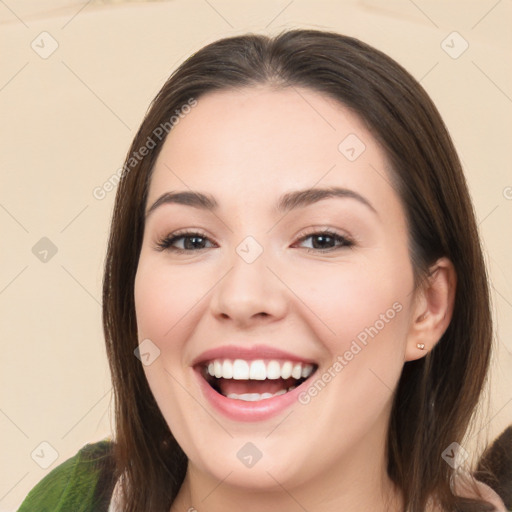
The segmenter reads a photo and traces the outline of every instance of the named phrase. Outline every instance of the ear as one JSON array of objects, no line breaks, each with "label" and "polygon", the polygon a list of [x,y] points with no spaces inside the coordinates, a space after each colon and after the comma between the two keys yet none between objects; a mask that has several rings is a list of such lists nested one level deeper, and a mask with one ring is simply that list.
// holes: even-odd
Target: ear
[{"label": "ear", "polygon": [[407,338],[407,344],[405,354],[405,361],[412,361],[425,356],[438,342],[448,327],[452,318],[457,278],[453,263],[447,258],[442,257],[430,269],[430,273],[425,283],[417,292],[416,299],[412,311],[411,321]]}]

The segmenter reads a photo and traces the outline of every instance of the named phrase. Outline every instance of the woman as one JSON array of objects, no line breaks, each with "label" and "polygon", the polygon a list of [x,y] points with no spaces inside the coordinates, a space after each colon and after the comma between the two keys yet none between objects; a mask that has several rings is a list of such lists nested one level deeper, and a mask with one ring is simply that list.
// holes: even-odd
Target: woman
[{"label": "woman", "polygon": [[[116,401],[115,444],[107,441],[84,448],[67,469],[53,471],[68,483],[70,503],[96,502],[91,510],[154,511],[204,510],[289,511],[373,510],[377,511],[506,510],[492,489],[469,478],[461,443],[478,402],[489,365],[492,331],[487,280],[472,206],[458,157],[440,115],[421,86],[394,60],[354,38],[313,30],[290,30],[274,38],[258,35],[235,36],[210,44],[188,59],[169,79],[152,104],[128,152],[116,199],[105,271],[103,299],[104,327]],[[20,508],[23,512],[49,495],[42,481]],[[54,495],[65,485],[45,483]]]}]

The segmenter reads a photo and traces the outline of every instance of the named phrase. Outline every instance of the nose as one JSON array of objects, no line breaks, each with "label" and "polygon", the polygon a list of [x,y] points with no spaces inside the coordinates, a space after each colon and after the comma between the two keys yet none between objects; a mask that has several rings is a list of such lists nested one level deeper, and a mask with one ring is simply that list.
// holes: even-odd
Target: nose
[{"label": "nose", "polygon": [[263,253],[254,261],[248,262],[236,252],[230,262],[230,268],[214,289],[210,304],[211,312],[221,322],[232,322],[236,327],[245,328],[263,323],[272,323],[284,317],[291,302],[287,298],[287,289],[275,269],[269,267]]}]

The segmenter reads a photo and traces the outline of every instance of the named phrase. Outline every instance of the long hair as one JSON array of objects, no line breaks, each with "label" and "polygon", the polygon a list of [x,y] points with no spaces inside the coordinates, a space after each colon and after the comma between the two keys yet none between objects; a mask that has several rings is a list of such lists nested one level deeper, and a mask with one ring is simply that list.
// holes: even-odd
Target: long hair
[{"label": "long hair", "polygon": [[[425,358],[405,363],[394,397],[387,439],[388,475],[403,493],[406,511],[423,512],[431,496],[446,510],[489,510],[483,502],[454,496],[451,483],[456,471],[442,459],[442,452],[454,442],[461,443],[475,412],[487,376],[492,338],[492,329],[487,276],[469,192],[454,145],[436,107],[419,83],[393,59],[359,40],[329,31],[287,30],[274,37],[252,34],[221,39],[202,48],[175,70],[151,104],[129,150],[117,191],[106,259],[103,288],[103,324],[115,398],[115,447],[116,476],[123,475],[123,511],[167,511],[178,493],[186,472],[187,458],[170,431],[151,392],[139,360],[133,354],[138,344],[134,298],[134,283],[143,236],[145,203],[153,166],[166,137],[157,136],[183,106],[209,92],[263,85],[276,88],[305,87],[334,99],[353,111],[368,127],[385,152],[394,186],[405,208],[409,239],[409,249],[416,287],[427,277],[429,266],[444,255],[452,261],[458,278],[452,321],[437,345]],[[138,151],[152,140],[151,150],[141,159]]]}]

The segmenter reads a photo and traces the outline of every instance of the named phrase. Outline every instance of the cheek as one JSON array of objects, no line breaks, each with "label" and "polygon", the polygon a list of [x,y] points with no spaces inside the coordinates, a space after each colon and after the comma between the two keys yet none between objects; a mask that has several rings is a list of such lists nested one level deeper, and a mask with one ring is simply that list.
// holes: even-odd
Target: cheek
[{"label": "cheek", "polygon": [[[345,425],[347,439],[355,440],[374,424],[388,407],[403,367],[410,309],[410,287],[412,283],[412,271],[408,272],[407,259],[399,265],[379,259],[367,265],[348,265],[315,270],[314,277],[303,280],[298,295],[307,298],[307,306],[311,309],[309,326],[315,326],[314,336],[320,340],[329,354],[309,388],[298,398],[314,418],[322,418],[326,425],[338,424]],[[348,447],[340,444],[340,450]]]},{"label": "cheek", "polygon": [[186,318],[199,304],[208,289],[199,268],[197,272],[181,271],[178,267],[167,268],[166,265],[141,255],[140,261],[135,280],[134,295],[139,339],[148,338],[158,340],[171,339],[176,337],[176,333],[183,331],[187,324]]},{"label": "cheek", "polygon": [[348,264],[317,266],[314,272],[302,271],[300,280],[296,279],[294,287],[299,297],[304,297],[304,301],[316,319],[310,325],[317,326],[315,336],[323,342],[333,358],[351,348],[352,343],[355,339],[361,347],[369,346],[369,340],[379,340],[379,346],[396,349],[403,348],[408,323],[406,311],[412,276],[407,274],[407,264],[401,265],[390,264],[385,268],[385,261],[378,264]]},{"label": "cheek", "polygon": [[187,440],[189,436],[188,431],[187,410],[190,406],[190,394],[183,389],[183,384],[191,385],[184,380],[182,371],[187,337],[193,328],[187,320],[187,313],[191,312],[204,292],[193,287],[185,273],[170,269],[142,251],[135,280],[134,294],[139,342],[149,338],[160,350],[159,356],[149,365],[144,365],[143,369],[151,391],[170,429],[178,439]]}]

